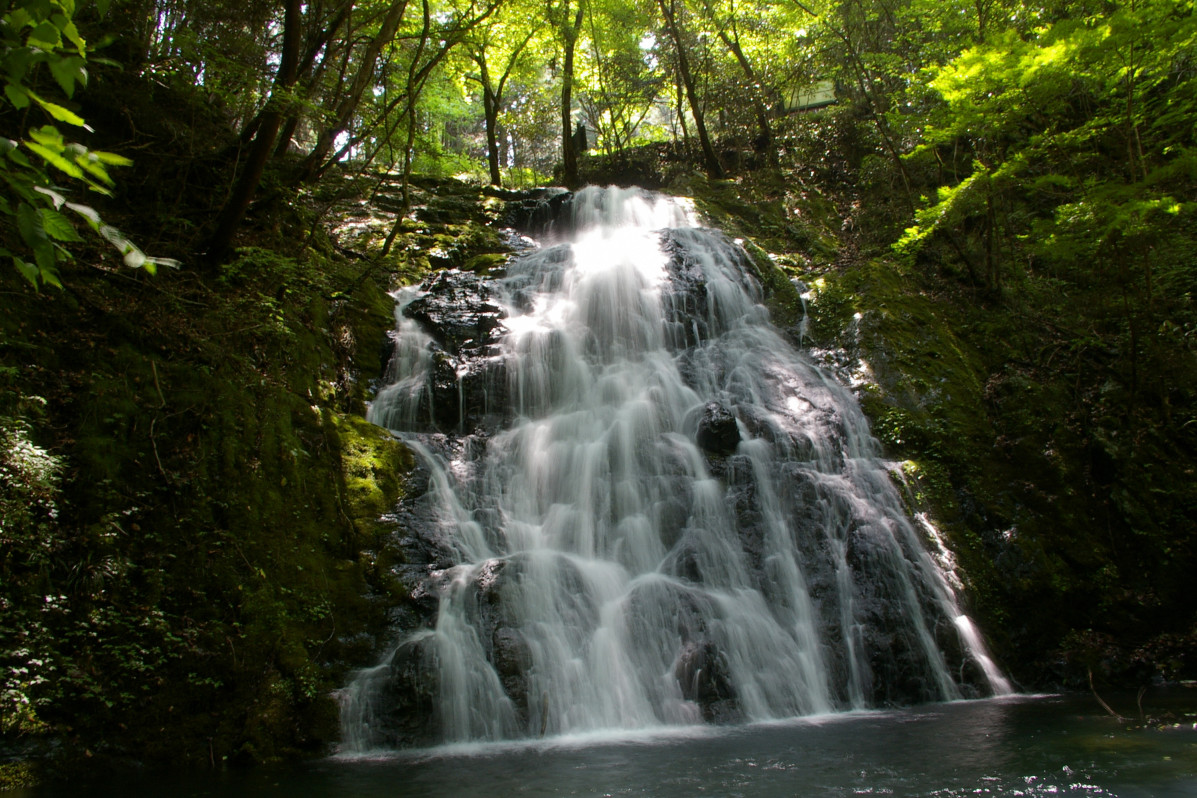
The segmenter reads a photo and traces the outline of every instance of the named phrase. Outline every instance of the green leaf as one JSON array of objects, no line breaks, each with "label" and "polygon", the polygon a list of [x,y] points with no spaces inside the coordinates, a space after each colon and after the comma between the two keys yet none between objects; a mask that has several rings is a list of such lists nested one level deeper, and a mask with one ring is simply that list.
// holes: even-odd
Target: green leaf
[{"label": "green leaf", "polygon": [[22,203],[18,206],[17,213],[18,229],[24,242],[33,250],[36,261],[42,273],[53,272],[57,259],[54,247],[43,225],[42,217],[38,210],[26,203]]},{"label": "green leaf", "polygon": [[26,203],[22,203],[18,206],[17,214],[18,229],[22,238],[29,247],[34,248],[40,243],[47,240],[41,224],[41,218],[36,209]]},{"label": "green leaf", "polygon": [[5,84],[5,94],[16,110],[21,110],[25,108],[30,104],[30,100],[28,92],[23,86],[11,82]]},{"label": "green leaf", "polygon": [[57,262],[57,256],[54,246],[47,236],[44,242],[38,245],[34,250],[35,259],[42,273],[44,280],[47,273],[53,273]]},{"label": "green leaf", "polygon": [[39,268],[14,255],[12,259],[14,264],[21,275],[32,285],[35,290],[38,288],[38,278],[40,274]]},{"label": "green leaf", "polygon": [[65,159],[62,155],[39,143],[26,141],[25,146],[30,150],[41,157],[48,163],[68,175],[77,179],[86,179],[83,170],[77,165]]},{"label": "green leaf", "polygon": [[44,207],[41,212],[43,226],[46,233],[52,239],[65,242],[77,242],[82,240],[74,226],[67,218],[57,211]]},{"label": "green leaf", "polygon": [[83,119],[73,112],[66,108],[43,99],[31,91],[28,91],[29,95],[45,110],[55,119],[62,122],[90,130]]},{"label": "green leaf", "polygon": [[13,29],[18,31],[31,24],[32,24],[32,18],[27,10],[23,7],[19,7],[10,12],[8,16],[9,22]]},{"label": "green leaf", "polygon": [[58,27],[49,21],[45,21],[40,24],[31,32],[27,41],[29,45],[42,47],[43,49],[52,50],[62,45],[62,34]]},{"label": "green leaf", "polygon": [[61,26],[62,34],[74,45],[81,56],[86,55],[86,42],[80,35],[76,26],[73,21],[67,20],[65,25]]},{"label": "green leaf", "polygon": [[19,150],[10,150],[7,154],[10,160],[25,169],[32,170],[34,169],[33,165],[25,155],[24,153]]},{"label": "green leaf", "polygon": [[30,131],[29,135],[38,143],[60,152],[65,148],[65,144],[61,134],[58,129],[51,125],[46,125]]},{"label": "green leaf", "polygon": [[102,151],[90,151],[90,155],[101,162],[109,165],[124,166],[129,166],[133,164],[132,160],[126,157],[113,153]]},{"label": "green leaf", "polygon": [[52,267],[47,269],[42,269],[40,275],[43,282],[47,283],[57,288],[62,289],[63,287],[62,283],[55,268]]},{"label": "green leaf", "polygon": [[71,57],[62,59],[55,59],[48,62],[49,69],[56,80],[68,97],[72,97],[77,83],[86,86],[88,74],[84,65],[84,59],[77,57]]},{"label": "green leaf", "polygon": [[102,182],[110,186],[114,184],[114,182],[105,169],[104,164],[91,153],[84,148],[78,147],[78,145],[72,145],[68,148],[68,152],[73,152],[75,162]]}]

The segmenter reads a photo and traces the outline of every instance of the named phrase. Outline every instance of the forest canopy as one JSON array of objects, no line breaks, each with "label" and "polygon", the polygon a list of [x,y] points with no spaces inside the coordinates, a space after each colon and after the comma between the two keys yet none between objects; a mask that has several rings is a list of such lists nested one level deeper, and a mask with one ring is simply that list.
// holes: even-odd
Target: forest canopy
[{"label": "forest canopy", "polygon": [[[2,208],[17,224],[23,246],[10,252],[13,262],[32,282],[55,282],[54,259],[67,253],[78,222],[107,231],[90,206],[51,187],[64,178],[80,181],[83,193],[110,191],[109,167],[127,165],[130,155],[86,149],[88,125],[74,102],[94,69],[118,68],[159,84],[202,93],[239,138],[233,183],[213,215],[205,249],[215,258],[226,252],[269,164],[287,158],[293,184],[311,183],[337,164],[360,170],[469,176],[497,185],[578,184],[578,156],[621,153],[650,144],[693,153],[713,177],[735,169],[748,152],[772,159],[819,87],[868,121],[872,146],[901,182],[912,224],[902,246],[915,250],[948,222],[986,205],[982,251],[962,253],[971,277],[993,288],[1002,282],[1001,259],[1032,256],[1020,239],[1033,225],[1000,212],[1006,193],[1028,191],[1061,213],[1041,214],[1034,240],[1058,243],[1065,259],[1089,256],[1067,243],[1074,234],[1123,237],[1155,214],[1179,214],[1185,203],[1168,185],[1192,175],[1194,4],[1180,1],[1010,3],[1006,2],[691,0],[291,0],[126,0],[119,3],[22,0],[4,14],[5,120],[4,177],[20,199]],[[1094,191],[1111,200],[1096,216],[1090,212]],[[933,168],[936,191],[918,174]],[[113,232],[114,243],[129,253],[130,242]],[[1116,174],[1094,164],[1117,163]],[[155,265],[134,253],[134,265]]]}]

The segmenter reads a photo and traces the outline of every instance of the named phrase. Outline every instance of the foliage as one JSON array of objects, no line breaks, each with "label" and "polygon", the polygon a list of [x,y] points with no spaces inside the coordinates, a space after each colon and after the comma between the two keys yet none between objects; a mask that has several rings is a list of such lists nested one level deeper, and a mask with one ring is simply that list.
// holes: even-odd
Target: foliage
[{"label": "foliage", "polygon": [[[18,561],[37,572],[43,571],[62,544],[56,528],[58,485],[62,461],[30,441],[28,424],[20,419],[0,416],[0,545],[4,552],[4,572],[9,575]],[[32,584],[11,583],[6,579],[4,594],[0,596],[0,617],[5,618],[0,633],[0,648],[5,654],[3,680],[0,684],[0,731],[6,734],[38,731],[43,725],[38,716],[35,700],[30,697],[31,690],[47,681],[47,671],[43,670],[45,652],[28,645],[28,637],[39,637],[20,630],[30,615],[23,605],[28,604]],[[22,634],[26,636],[25,645],[16,638]]]},{"label": "foliage", "polygon": [[[151,282],[131,282],[94,269],[69,273],[68,291],[39,296],[36,303],[11,290],[23,279],[10,271],[0,276],[0,717],[5,750],[50,757],[52,773],[112,760],[211,766],[227,762],[263,762],[324,750],[336,737],[336,710],[331,694],[350,668],[368,663],[387,608],[406,601],[381,542],[393,529],[379,519],[403,492],[412,454],[388,433],[363,421],[365,392],[381,370],[380,347],[394,321],[389,287],[397,271],[411,279],[427,268],[431,249],[468,263],[477,253],[503,247],[496,233],[459,217],[486,218],[477,188],[437,189],[444,219],[404,233],[399,255],[373,266],[339,254],[313,213],[332,200],[348,229],[360,230],[362,205],[329,179],[320,194],[279,215],[280,232],[244,248],[209,281],[172,271]],[[378,252],[383,225],[363,247]],[[354,198],[376,181],[352,182]]]},{"label": "foliage", "polygon": [[[0,21],[0,70],[4,76],[4,101],[0,105],[0,114],[22,113],[20,139],[0,138],[0,177],[11,193],[0,201],[0,213],[9,219],[21,242],[0,239],[0,256],[11,258],[15,267],[34,288],[43,283],[61,287],[57,265],[72,256],[68,245],[83,241],[72,218],[61,213],[64,209],[118,249],[126,266],[154,271],[164,260],[146,257],[139,248],[103,220],[91,206],[67,200],[68,190],[58,186],[53,175],[67,178],[95,193],[108,195],[114,183],[107,168],[131,164],[127,157],[93,149],[64,138],[54,122],[89,131],[84,119],[61,102],[44,97],[38,70],[43,65],[68,101],[87,81],[88,46],[75,24],[75,0],[25,0],[10,8]],[[53,122],[35,127],[28,122],[29,112],[35,109]],[[97,3],[102,14],[107,8],[107,0]],[[25,150],[37,157],[31,160]]]}]

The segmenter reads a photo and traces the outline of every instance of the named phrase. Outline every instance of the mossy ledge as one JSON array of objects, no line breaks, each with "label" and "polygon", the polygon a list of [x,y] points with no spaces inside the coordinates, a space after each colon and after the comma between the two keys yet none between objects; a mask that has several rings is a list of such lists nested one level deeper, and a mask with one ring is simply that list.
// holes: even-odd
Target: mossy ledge
[{"label": "mossy ledge", "polygon": [[387,292],[440,265],[482,268],[502,260],[503,245],[489,222],[497,203],[474,188],[448,181],[415,186],[413,212],[404,222],[392,254],[383,258],[380,244],[396,218],[386,194],[369,210],[352,200],[366,190],[352,180],[334,182],[263,219],[234,260],[205,275],[194,267],[137,277],[84,257],[64,271],[65,290],[32,295],[13,269],[0,270],[0,416],[6,441],[0,497],[4,509],[0,633],[7,671],[0,750],[4,783],[17,787],[44,773],[104,772],[113,768],[264,763],[327,752],[338,734],[334,692],[352,668],[370,663],[388,613],[407,599],[385,539],[394,531],[382,518],[402,496],[413,456],[397,439],[364,419],[366,401],[386,362],[395,307]]}]

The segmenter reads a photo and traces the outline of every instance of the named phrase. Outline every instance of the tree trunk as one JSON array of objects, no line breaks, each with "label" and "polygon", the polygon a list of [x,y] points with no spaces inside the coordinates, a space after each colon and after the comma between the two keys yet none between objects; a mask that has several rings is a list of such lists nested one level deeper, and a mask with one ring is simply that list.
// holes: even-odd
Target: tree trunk
[{"label": "tree trunk", "polygon": [[[410,181],[412,172],[416,124],[416,105],[429,73],[417,68],[425,48],[430,40],[431,30],[431,14],[429,0],[422,0],[423,16],[423,25],[420,39],[415,55],[409,64],[406,89],[407,103],[404,113],[408,123],[407,135],[403,153],[402,194],[402,206],[385,241],[381,254],[384,258],[389,254],[400,231],[403,220],[410,210]],[[441,50],[442,57],[450,45],[446,44]],[[435,58],[432,63],[438,62],[440,58]]]},{"label": "tree trunk", "polygon": [[773,136],[768,117],[768,112],[761,94],[761,90],[752,67],[739,44],[738,39],[730,37],[726,30],[720,29],[719,34],[720,38],[732,53],[745,76],[748,82],[759,132],[757,140],[753,142],[754,148],[757,152],[763,152],[772,145]]},{"label": "tree trunk", "polygon": [[[347,20],[355,0],[345,0],[335,13],[327,25],[322,26],[309,43],[301,59],[296,84],[304,87],[303,92],[305,99],[309,99],[312,91],[312,87],[320,78],[328,61],[330,45],[335,34]],[[274,155],[279,158],[287,152],[301,121],[301,110],[296,106],[291,109],[284,122],[280,132]],[[322,51],[325,55],[317,61]]]},{"label": "tree trunk", "polygon": [[252,200],[260,181],[282,121],[287,100],[286,96],[297,79],[302,0],[286,0],[283,42],[280,64],[266,110],[263,114],[240,177],[218,218],[216,229],[206,250],[206,256],[211,261],[217,261],[228,252],[233,238]]},{"label": "tree trunk", "polygon": [[673,4],[674,0],[657,0],[665,22],[667,30],[675,45],[679,75],[682,82],[694,121],[705,163],[709,176],[718,179],[724,177],[724,171],[709,137],[701,104],[698,97],[688,59],[681,29]]},{"label": "tree trunk", "polygon": [[690,146],[690,136],[687,124],[685,119],[684,92],[680,78],[675,72],[674,88],[675,92],[676,110],[677,117],[682,136],[681,141],[683,152],[688,150]]},{"label": "tree trunk", "polygon": [[363,54],[353,80],[334,110],[332,122],[319,134],[316,145],[305,159],[303,173],[308,179],[318,173],[332,149],[338,136],[347,129],[365,91],[375,74],[377,61],[383,50],[394,38],[407,7],[407,0],[398,0],[390,5],[384,17],[378,34],[371,40]]},{"label": "tree trunk", "polygon": [[568,4],[564,12],[562,30],[564,41],[564,51],[561,107],[563,174],[563,181],[568,188],[577,188],[580,182],[578,174],[577,154],[573,142],[572,97],[575,47],[584,19],[584,11],[582,0],[578,0],[578,6],[572,25],[568,24]]},{"label": "tree trunk", "polygon": [[[483,92],[484,113],[486,126],[487,154],[491,185],[502,186],[501,167],[497,127],[499,108],[499,100],[487,84]],[[484,72],[484,81],[486,76]]]},{"label": "tree trunk", "polygon": [[513,50],[497,82],[492,86],[491,75],[486,52],[487,44],[485,37],[471,53],[471,57],[479,68],[478,80],[482,87],[487,144],[487,156],[491,185],[502,186],[501,166],[505,161],[500,143],[500,132],[498,126],[498,119],[502,109],[506,83],[519,61],[521,54],[536,32],[533,28]]}]

